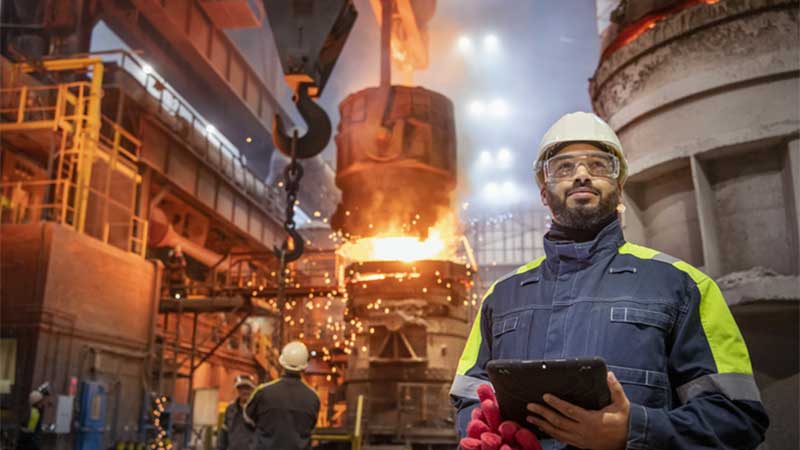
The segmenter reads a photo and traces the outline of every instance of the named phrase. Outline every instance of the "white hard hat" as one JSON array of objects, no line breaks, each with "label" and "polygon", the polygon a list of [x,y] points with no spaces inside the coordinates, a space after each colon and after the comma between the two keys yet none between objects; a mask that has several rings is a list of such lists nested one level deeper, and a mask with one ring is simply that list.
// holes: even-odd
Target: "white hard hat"
[{"label": "white hard hat", "polygon": [[255,389],[255,384],[252,377],[247,374],[242,374],[237,376],[234,383],[235,389],[240,387],[245,386]]},{"label": "white hard hat", "polygon": [[561,144],[569,142],[595,142],[612,152],[619,159],[620,169],[618,179],[623,185],[627,176],[627,162],[624,155],[621,142],[614,131],[608,124],[595,114],[580,111],[564,115],[549,128],[540,142],[537,160],[534,167],[537,183],[540,187],[544,184],[543,163],[550,155],[551,150]]},{"label": "white hard hat", "polygon": [[309,354],[306,345],[299,341],[292,341],[284,346],[280,355],[279,360],[280,365],[287,370],[298,372],[303,371],[308,366]]},{"label": "white hard hat", "polygon": [[43,395],[39,390],[35,390],[30,392],[29,397],[29,404],[33,405],[40,402],[43,398]]}]

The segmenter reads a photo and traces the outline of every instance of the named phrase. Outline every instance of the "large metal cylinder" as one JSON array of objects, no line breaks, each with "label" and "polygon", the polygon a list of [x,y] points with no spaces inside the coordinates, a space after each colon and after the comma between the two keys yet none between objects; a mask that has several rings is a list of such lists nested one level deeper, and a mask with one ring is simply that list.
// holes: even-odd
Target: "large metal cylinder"
[{"label": "large metal cylinder", "polygon": [[356,336],[356,344],[349,358],[346,377],[348,404],[354,405],[359,394],[368,399],[364,415],[369,418],[366,431],[372,436],[384,436],[390,441],[399,437],[418,444],[448,444],[450,449],[456,442],[452,421],[454,410],[449,402],[449,389],[467,336],[471,286],[471,272],[466,266],[448,261],[419,261],[412,263],[393,261],[353,263],[347,270],[347,289],[349,300],[349,313],[364,324],[362,333]]},{"label": "large metal cylinder", "polygon": [[441,94],[419,87],[393,86],[389,89],[369,88],[350,95],[340,105],[341,118],[336,139],[338,157],[336,183],[342,192],[342,199],[331,221],[334,228],[352,236],[370,236],[378,234],[395,233],[425,237],[429,228],[436,223],[442,211],[450,208],[450,195],[456,184],[456,147],[453,103]]},{"label": "large metal cylinder", "polygon": [[[683,9],[640,10],[620,9],[637,21],[630,24],[622,17],[622,28],[611,36],[589,87],[594,108],[617,131],[628,159],[630,177],[627,184],[626,234],[634,241],[649,245],[704,269],[714,277],[759,266],[787,275],[798,275],[798,243],[795,204],[799,192],[792,192],[797,174],[796,152],[800,114],[797,109],[799,61],[797,0],[727,1],[715,3],[698,2]],[[640,2],[655,8],[664,2]]]}]

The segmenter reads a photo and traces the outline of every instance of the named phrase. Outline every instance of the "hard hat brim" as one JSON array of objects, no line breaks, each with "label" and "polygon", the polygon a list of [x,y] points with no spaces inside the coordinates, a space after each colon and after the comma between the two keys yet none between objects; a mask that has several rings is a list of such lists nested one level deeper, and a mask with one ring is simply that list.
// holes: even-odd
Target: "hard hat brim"
[{"label": "hard hat brim", "polygon": [[620,165],[620,172],[617,179],[622,185],[626,180],[628,172],[627,161],[624,155],[621,142],[615,131],[603,120],[595,114],[581,111],[565,114],[546,131],[539,145],[539,150],[534,169],[537,185],[541,188],[545,185],[544,175],[542,168],[544,160],[552,156],[552,150],[558,146],[581,142],[595,144],[614,154],[618,158]]}]

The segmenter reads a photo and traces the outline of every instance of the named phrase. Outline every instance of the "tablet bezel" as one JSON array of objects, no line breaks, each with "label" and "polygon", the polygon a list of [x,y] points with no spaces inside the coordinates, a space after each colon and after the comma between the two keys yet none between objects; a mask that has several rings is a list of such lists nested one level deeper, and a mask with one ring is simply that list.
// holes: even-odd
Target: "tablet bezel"
[{"label": "tablet bezel", "polygon": [[[600,410],[611,403],[610,393],[607,382],[607,366],[604,360],[598,357],[549,360],[492,360],[487,365],[488,374],[495,391],[501,414],[504,420],[513,420],[541,436],[545,435],[525,419],[532,413],[527,410],[527,403],[538,403],[550,407],[543,400],[543,394],[548,393],[585,409]],[[524,387],[517,384],[524,379],[530,380]]]}]

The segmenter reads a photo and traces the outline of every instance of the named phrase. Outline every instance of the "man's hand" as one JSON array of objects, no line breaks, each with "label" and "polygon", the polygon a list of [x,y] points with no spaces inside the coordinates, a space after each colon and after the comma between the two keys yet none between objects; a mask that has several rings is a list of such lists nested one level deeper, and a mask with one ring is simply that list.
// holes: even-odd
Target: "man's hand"
[{"label": "man's hand", "polygon": [[623,449],[627,441],[630,409],[630,403],[623,390],[621,385],[612,372],[609,372],[607,378],[612,403],[603,409],[598,411],[587,410],[569,403],[549,394],[544,395],[544,400],[551,408],[533,403],[528,403],[528,410],[540,416],[528,416],[527,420],[535,425],[552,437],[562,442],[579,448],[597,450],[616,450]]},{"label": "man's hand", "polygon": [[491,386],[486,383],[477,387],[477,394],[481,402],[479,407],[472,410],[471,419],[466,429],[468,437],[461,439],[459,445],[462,450],[511,450],[515,449],[530,450],[543,450],[536,437],[532,432],[521,427],[513,421],[502,421],[496,397]]}]

